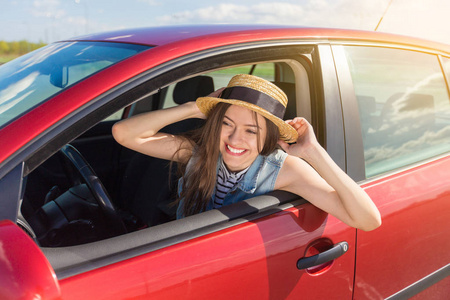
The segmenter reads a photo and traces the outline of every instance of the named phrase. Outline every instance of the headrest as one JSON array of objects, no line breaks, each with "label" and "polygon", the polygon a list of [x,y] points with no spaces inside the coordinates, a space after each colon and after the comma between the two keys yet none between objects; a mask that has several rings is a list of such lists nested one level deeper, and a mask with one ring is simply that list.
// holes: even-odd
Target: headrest
[{"label": "headrest", "polygon": [[191,78],[178,82],[175,86],[173,94],[173,98],[174,102],[178,104],[182,104],[191,101],[195,101],[199,97],[203,97],[208,95],[214,91],[214,83],[212,77],[208,76],[198,76]]}]

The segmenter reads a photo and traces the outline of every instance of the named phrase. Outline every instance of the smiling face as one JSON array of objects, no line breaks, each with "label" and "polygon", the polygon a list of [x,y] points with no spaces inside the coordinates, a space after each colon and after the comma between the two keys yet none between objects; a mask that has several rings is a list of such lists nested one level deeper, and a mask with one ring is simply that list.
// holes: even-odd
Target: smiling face
[{"label": "smiling face", "polygon": [[[225,164],[230,171],[235,172],[245,169],[255,160],[263,147],[266,137],[267,131],[265,118],[256,113],[257,121],[254,112],[246,108],[235,105],[231,105],[226,112],[223,121],[220,139],[220,150]],[[258,137],[258,131],[259,133],[259,140]]]}]

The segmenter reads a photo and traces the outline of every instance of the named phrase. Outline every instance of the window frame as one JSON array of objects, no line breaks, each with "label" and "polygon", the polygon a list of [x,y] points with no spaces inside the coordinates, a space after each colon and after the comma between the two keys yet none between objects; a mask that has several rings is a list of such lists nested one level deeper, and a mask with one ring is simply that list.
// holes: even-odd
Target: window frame
[{"label": "window frame", "polygon": [[24,164],[22,163],[17,165],[17,166],[0,179],[0,189],[2,192],[0,199],[1,206],[2,208],[0,212],[0,220],[8,219],[16,223],[18,216],[20,204],[22,197],[24,180],[23,179]]},{"label": "window frame", "polygon": [[[450,56],[448,56],[440,55],[439,53],[438,58],[444,77],[445,81],[447,85],[447,91],[450,97]],[[448,60],[449,64],[448,70],[446,70],[445,66],[444,59]]]}]

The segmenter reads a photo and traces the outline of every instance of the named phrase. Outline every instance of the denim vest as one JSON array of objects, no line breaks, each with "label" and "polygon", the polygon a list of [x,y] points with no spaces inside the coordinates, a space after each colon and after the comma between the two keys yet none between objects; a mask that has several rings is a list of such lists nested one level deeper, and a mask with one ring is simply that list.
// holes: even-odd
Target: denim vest
[{"label": "denim vest", "polygon": [[[265,194],[274,190],[275,183],[279,172],[287,155],[282,149],[277,149],[267,156],[258,155],[257,157],[239,183],[232,189],[226,195],[223,202],[223,206],[238,202],[246,199]],[[182,205],[184,200],[181,200],[177,210],[177,219],[183,218]],[[212,210],[215,198],[215,192],[207,206],[206,210]],[[182,179],[180,179],[178,185],[178,193],[180,194],[182,187]],[[222,158],[220,155],[217,165],[216,175],[217,174]],[[189,162],[187,168],[189,168]]]}]

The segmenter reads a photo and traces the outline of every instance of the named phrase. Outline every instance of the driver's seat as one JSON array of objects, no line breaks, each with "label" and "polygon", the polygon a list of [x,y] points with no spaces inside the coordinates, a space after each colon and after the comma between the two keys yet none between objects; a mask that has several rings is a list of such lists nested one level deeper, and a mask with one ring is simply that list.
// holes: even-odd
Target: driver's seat
[{"label": "driver's seat", "polygon": [[[176,207],[171,205],[176,198],[177,182],[176,164],[173,164],[172,170],[170,170],[170,162],[145,155],[140,153],[136,153],[126,168],[121,186],[120,197],[122,205],[125,210],[130,211],[148,226],[152,226],[166,222],[175,219],[176,215]],[[205,96],[214,91],[214,86],[213,79],[208,76],[198,76],[177,83],[174,89],[173,96],[174,102],[179,105],[190,101],[194,101],[199,97]],[[205,122],[200,119],[190,119],[171,124],[160,131],[173,134],[179,134],[199,127]]]}]

